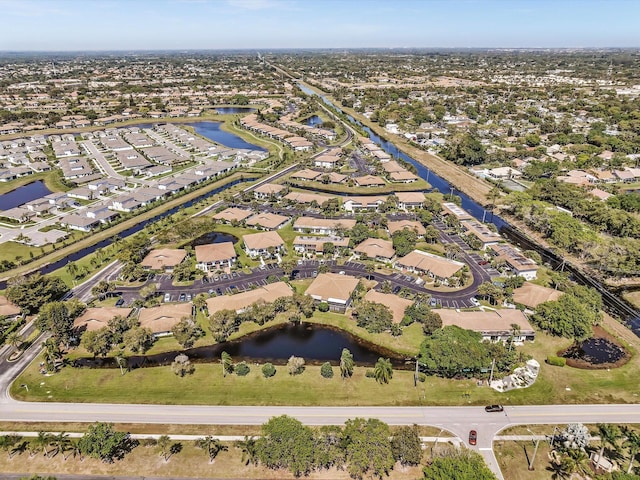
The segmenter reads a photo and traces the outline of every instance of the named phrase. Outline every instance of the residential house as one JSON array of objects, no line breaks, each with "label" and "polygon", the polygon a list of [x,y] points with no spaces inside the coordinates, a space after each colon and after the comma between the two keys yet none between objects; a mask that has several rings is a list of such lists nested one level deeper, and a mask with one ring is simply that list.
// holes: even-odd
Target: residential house
[{"label": "residential house", "polygon": [[90,307],[85,310],[82,315],[75,319],[73,323],[73,328],[79,333],[86,331],[96,331],[108,327],[110,321],[114,318],[118,316],[126,318],[130,315],[133,309],[131,308],[107,307],[100,307],[94,308]]},{"label": "residential house", "polygon": [[309,234],[332,235],[337,235],[338,233],[351,230],[356,224],[356,220],[350,219],[329,219],[301,216],[296,219],[293,226],[293,231]]},{"label": "residential house", "polygon": [[445,216],[452,215],[456,217],[459,221],[466,220],[472,220],[474,217],[456,204],[451,202],[444,202],[442,205],[443,209],[442,214]]},{"label": "residential house", "polygon": [[418,250],[414,250],[405,256],[397,259],[394,265],[396,269],[422,274],[426,274],[436,280],[443,282],[454,275],[465,266],[464,263],[452,260],[425,252]]},{"label": "residential house", "polygon": [[232,242],[223,242],[203,245],[195,246],[196,268],[202,271],[207,272],[221,270],[228,271],[237,260],[237,255]]},{"label": "residential house", "polygon": [[426,198],[423,192],[395,192],[395,195],[398,201],[398,208],[405,210],[412,210],[417,208],[421,208],[424,203]]},{"label": "residential house", "polygon": [[529,308],[534,309],[540,304],[545,302],[558,300],[563,293],[563,292],[551,288],[545,287],[528,282],[526,282],[521,286],[513,291],[513,299],[514,303],[524,305]]},{"label": "residential house", "polygon": [[248,255],[253,258],[258,256],[269,257],[274,253],[280,252],[284,250],[284,242],[278,233],[274,231],[267,231],[253,234],[248,234],[243,236],[243,242]]},{"label": "residential house", "polygon": [[175,267],[183,261],[187,254],[186,250],[182,249],[161,248],[150,251],[142,261],[140,265],[147,270],[162,271],[162,272],[171,273]]},{"label": "residential house", "polygon": [[359,280],[353,276],[330,273],[320,273],[314,280],[308,288],[305,293],[310,296],[317,302],[327,302],[331,311],[344,313],[351,303],[353,293],[357,287]]},{"label": "residential house", "polygon": [[507,265],[513,270],[514,274],[524,277],[527,280],[534,280],[537,276],[538,265],[532,260],[524,256],[521,252],[510,245],[506,244],[499,244],[490,246],[498,259],[504,260]]},{"label": "residential house", "polygon": [[274,282],[276,283],[267,284],[254,289],[232,295],[223,295],[207,299],[207,307],[210,315],[222,310],[232,310],[237,313],[241,313],[248,309],[251,305],[258,303],[272,303],[281,298],[289,298],[293,296],[293,291],[289,285],[284,282]]},{"label": "residential house", "polygon": [[273,198],[278,198],[281,194],[281,192],[285,191],[286,187],[282,185],[270,183],[266,183],[257,187],[253,190],[254,196],[257,199],[261,200]]},{"label": "residential house", "polygon": [[399,324],[404,317],[405,310],[414,303],[412,300],[406,299],[390,293],[383,293],[377,290],[371,289],[365,295],[364,299],[367,301],[384,305],[389,308],[392,314],[392,319],[393,323]]},{"label": "residential house", "polygon": [[141,327],[150,329],[155,337],[170,335],[172,328],[180,322],[184,318],[192,319],[193,307],[190,302],[188,303],[166,304],[156,307],[144,308],[140,310],[138,319]]},{"label": "residential house", "polygon": [[363,175],[365,176],[357,177],[353,178],[354,183],[360,187],[381,187],[386,185],[386,182],[380,177],[372,175]]},{"label": "residential house", "polygon": [[222,221],[226,223],[241,223],[253,214],[253,211],[235,207],[229,207],[214,215],[213,218],[217,220]]},{"label": "residential house", "polygon": [[484,250],[488,247],[502,242],[502,237],[496,232],[492,230],[486,225],[474,220],[466,220],[461,222],[461,225],[465,231],[465,235],[471,235],[476,238],[481,242],[481,249]]},{"label": "residential house", "polygon": [[386,201],[387,197],[385,196],[356,196],[354,197],[346,197],[343,202],[343,206],[344,210],[350,212],[354,212],[362,210],[373,211],[377,211],[380,205],[381,205]]},{"label": "residential house", "polygon": [[467,330],[471,330],[480,333],[483,340],[508,342],[512,339],[516,343],[523,343],[525,340],[534,341],[535,337],[535,333],[525,314],[519,310],[515,309],[509,309],[481,311],[461,311],[453,309],[438,309],[433,311],[441,316],[443,327],[453,325]]},{"label": "residential house", "polygon": [[390,235],[392,235],[396,232],[405,229],[414,230],[419,237],[424,236],[426,232],[425,228],[421,222],[413,220],[403,220],[393,221],[389,220],[387,226],[387,228]]},{"label": "residential house", "polygon": [[365,257],[383,262],[391,260],[395,254],[392,241],[383,240],[378,238],[367,238],[354,248],[354,253],[361,257]]},{"label": "residential house", "polygon": [[293,247],[296,252],[300,254],[319,254],[323,253],[324,243],[332,243],[336,248],[347,248],[349,245],[349,238],[341,238],[329,236],[325,237],[295,236],[293,243]]},{"label": "residential house", "polygon": [[245,221],[245,224],[250,227],[259,229],[274,230],[281,228],[290,221],[290,218],[285,216],[268,212],[263,213],[258,213],[252,216]]}]

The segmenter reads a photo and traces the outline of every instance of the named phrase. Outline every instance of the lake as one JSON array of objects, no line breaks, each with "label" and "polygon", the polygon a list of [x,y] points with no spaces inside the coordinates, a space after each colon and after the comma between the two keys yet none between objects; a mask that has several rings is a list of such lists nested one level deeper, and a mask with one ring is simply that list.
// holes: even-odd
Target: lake
[{"label": "lake", "polygon": [[[304,358],[307,364],[321,364],[329,360],[334,366],[338,365],[343,347],[349,349],[353,355],[356,365],[373,366],[379,357],[391,358],[394,368],[413,368],[412,364],[406,364],[404,357],[373,344],[362,340],[344,331],[321,325],[303,322],[299,324],[286,324],[273,327],[248,335],[236,340],[210,346],[194,348],[181,352],[177,351],[147,356],[134,356],[129,358],[128,365],[132,368],[169,365],[179,353],[185,353],[192,362],[219,363],[221,354],[224,350],[233,357],[234,363],[243,360],[250,362],[271,363],[284,365],[292,355]],[[117,368],[113,359],[96,359],[88,358],[76,361],[76,366]]]},{"label": "lake", "polygon": [[230,148],[266,151],[266,149],[247,142],[235,134],[227,132],[221,129],[221,122],[203,121],[184,124],[194,128],[195,132],[215,142]]},{"label": "lake", "polygon": [[52,193],[46,186],[43,181],[38,180],[17,188],[7,193],[0,196],[0,210],[8,210],[19,206],[30,201],[40,198]]}]

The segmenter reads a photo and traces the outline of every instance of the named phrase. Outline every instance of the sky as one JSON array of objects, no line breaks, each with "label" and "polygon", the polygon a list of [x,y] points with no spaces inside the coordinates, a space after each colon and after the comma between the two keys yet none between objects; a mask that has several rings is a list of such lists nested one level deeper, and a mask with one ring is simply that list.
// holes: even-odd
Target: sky
[{"label": "sky", "polygon": [[64,51],[225,49],[360,48],[537,48],[614,47],[640,47],[640,0],[0,0],[0,51]]}]

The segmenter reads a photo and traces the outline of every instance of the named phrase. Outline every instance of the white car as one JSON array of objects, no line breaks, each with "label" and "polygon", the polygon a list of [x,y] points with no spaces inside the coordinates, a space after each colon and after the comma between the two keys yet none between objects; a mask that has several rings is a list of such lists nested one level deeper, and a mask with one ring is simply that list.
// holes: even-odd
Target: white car
[{"label": "white car", "polygon": [[471,298],[470,299],[471,303],[475,306],[480,306],[480,302],[474,297],[473,297]]}]

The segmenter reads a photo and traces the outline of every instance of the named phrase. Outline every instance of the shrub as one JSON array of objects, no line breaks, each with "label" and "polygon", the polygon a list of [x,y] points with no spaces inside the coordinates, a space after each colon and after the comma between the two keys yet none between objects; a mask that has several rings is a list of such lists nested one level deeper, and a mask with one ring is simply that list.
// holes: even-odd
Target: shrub
[{"label": "shrub", "polygon": [[563,367],[566,365],[566,359],[562,357],[554,356],[547,356],[546,363],[550,365],[556,366]]},{"label": "shrub", "polygon": [[262,373],[265,378],[269,378],[274,376],[276,373],[276,369],[272,363],[266,363],[262,368]]},{"label": "shrub", "polygon": [[305,363],[304,359],[300,357],[291,356],[288,361],[287,366],[290,375],[296,375],[300,374],[304,371],[304,367]]},{"label": "shrub", "polygon": [[328,312],[329,310],[329,306],[327,302],[322,302],[318,304],[318,307],[317,307],[320,312]]},{"label": "shrub", "polygon": [[400,325],[396,324],[392,324],[390,329],[390,333],[394,336],[398,336],[402,335],[403,331]]},{"label": "shrub", "polygon": [[366,369],[365,376],[367,378],[375,378],[375,374],[373,370],[369,369],[367,371]]},{"label": "shrub", "polygon": [[246,362],[241,362],[237,364],[236,364],[234,369],[235,373],[239,376],[246,376],[250,372],[250,368],[247,364]]},{"label": "shrub", "polygon": [[419,373],[418,376],[418,381],[422,383],[424,383],[425,382],[427,377],[426,374],[423,373]]},{"label": "shrub", "polygon": [[321,373],[322,377],[327,378],[332,378],[334,374],[333,371],[331,364],[329,362],[325,362],[321,367]]}]

